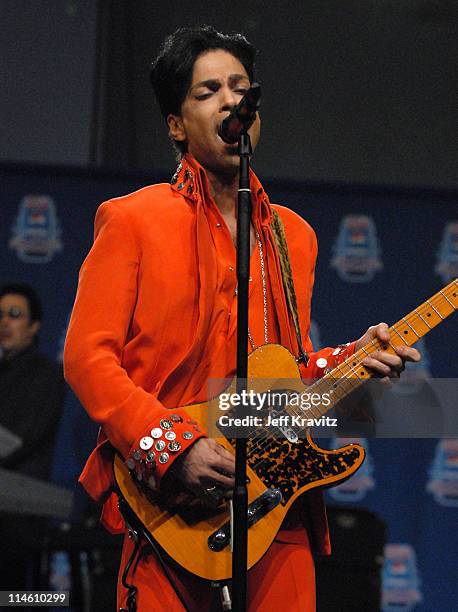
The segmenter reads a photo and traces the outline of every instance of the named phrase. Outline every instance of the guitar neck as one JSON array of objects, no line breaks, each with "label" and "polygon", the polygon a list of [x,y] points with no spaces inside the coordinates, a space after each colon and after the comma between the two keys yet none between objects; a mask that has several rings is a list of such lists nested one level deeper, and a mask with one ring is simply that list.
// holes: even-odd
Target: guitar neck
[{"label": "guitar neck", "polygon": [[377,339],[373,340],[311,386],[308,391],[322,395],[327,393],[331,401],[329,405],[315,408],[311,411],[314,417],[323,415],[333,408],[337,403],[367,380],[374,375],[362,364],[363,360],[379,349],[394,354],[396,346],[411,346],[442,322],[458,308],[458,278],[453,281],[411,312],[389,328],[390,341],[386,344]]}]

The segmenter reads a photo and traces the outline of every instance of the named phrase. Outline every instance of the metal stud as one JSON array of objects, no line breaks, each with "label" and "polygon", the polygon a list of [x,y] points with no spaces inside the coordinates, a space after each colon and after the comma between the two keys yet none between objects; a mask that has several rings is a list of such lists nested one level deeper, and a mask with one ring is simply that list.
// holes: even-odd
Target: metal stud
[{"label": "metal stud", "polygon": [[159,462],[162,464],[166,464],[169,459],[169,454],[166,452],[162,452],[159,457]]},{"label": "metal stud", "polygon": [[171,429],[173,426],[172,422],[167,419],[163,419],[160,421],[160,425],[162,429],[167,430]]},{"label": "metal stud", "polygon": [[160,452],[161,451],[163,451],[166,445],[165,441],[163,440],[158,440],[155,445],[156,450]]},{"label": "metal stud", "polygon": [[155,458],[155,452],[150,450],[146,455],[146,461],[149,462],[154,462]]},{"label": "metal stud", "polygon": [[156,480],[154,476],[150,476],[147,482],[149,487],[153,489],[156,488]]},{"label": "metal stud", "polygon": [[142,453],[141,450],[137,449],[133,452],[133,459],[136,461],[140,461],[142,457]]},{"label": "metal stud", "polygon": [[193,438],[194,436],[194,434],[193,433],[189,431],[184,431],[186,432],[183,432],[182,436],[185,440],[189,440]]},{"label": "metal stud", "polygon": [[163,432],[162,429],[157,427],[158,428],[154,428],[151,430],[151,434],[152,438],[157,439],[161,437]]},{"label": "metal stud", "polygon": [[168,447],[168,449],[172,452],[176,452],[180,450],[181,448],[181,443],[175,440],[176,441],[169,442]]},{"label": "metal stud", "polygon": [[140,440],[140,448],[145,451],[150,449],[153,445],[154,442],[152,437],[146,436]]},{"label": "metal stud", "polygon": [[181,422],[183,420],[182,417],[176,414],[171,414],[169,418],[170,418],[171,421],[176,422]]},{"label": "metal stud", "polygon": [[173,440],[175,440],[176,436],[176,433],[172,431],[168,431],[166,432],[165,433],[165,438],[170,441]]},{"label": "metal stud", "polygon": [[178,188],[177,186],[178,190],[184,189],[183,188],[185,184],[184,183],[184,182],[180,182],[182,183],[179,183]]},{"label": "metal stud", "polygon": [[128,458],[126,462],[126,465],[129,470],[133,470],[135,467],[135,462],[133,458]]}]

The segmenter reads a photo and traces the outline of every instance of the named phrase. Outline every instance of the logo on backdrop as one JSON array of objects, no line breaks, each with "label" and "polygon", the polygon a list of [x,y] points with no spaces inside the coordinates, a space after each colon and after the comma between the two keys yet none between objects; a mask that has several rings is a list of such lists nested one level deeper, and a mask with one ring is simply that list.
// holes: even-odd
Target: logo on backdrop
[{"label": "logo on backdrop", "polygon": [[350,478],[338,486],[329,489],[329,495],[335,500],[341,502],[353,502],[362,500],[366,495],[368,491],[374,489],[375,483],[373,476],[373,464],[372,459],[369,453],[369,447],[367,439],[363,438],[334,438],[331,445],[335,449],[346,445],[350,443],[357,443],[364,447],[366,451],[366,458],[359,470]]},{"label": "logo on backdrop", "polygon": [[442,506],[458,507],[458,439],[454,438],[444,438],[437,443],[434,457],[429,472],[429,480],[426,487],[427,491],[433,494],[435,501]]},{"label": "logo on backdrop", "polygon": [[421,338],[416,343],[416,348],[420,351],[422,358],[420,362],[407,362],[405,369],[399,381],[394,384],[389,392],[399,395],[412,395],[419,391],[423,382],[431,377],[430,367],[431,365],[431,359],[425,343],[425,339]]},{"label": "logo on backdrop", "polygon": [[61,231],[59,222],[57,218],[54,201],[47,195],[26,195],[21,199],[17,216],[12,230],[13,234],[9,242],[9,247],[16,252],[19,259],[27,263],[43,264],[51,261],[55,253],[62,250],[62,243],[60,239]]},{"label": "logo on backdrop", "polygon": [[421,582],[418,573],[416,553],[413,547],[408,544],[386,544],[384,554],[385,559],[382,576],[382,608],[383,612],[399,612],[400,610],[407,612],[414,609],[423,599],[420,589]]},{"label": "logo on backdrop", "polygon": [[371,217],[364,215],[347,215],[342,219],[336,241],[333,247],[334,255],[330,263],[331,267],[336,269],[339,277],[346,282],[368,282],[372,280],[376,272],[384,268],[380,256],[380,248],[377,236],[375,223]]},{"label": "logo on backdrop", "polygon": [[444,283],[447,283],[458,276],[458,221],[453,222],[449,222],[444,229],[441,242],[437,254],[437,263],[435,269],[436,274],[440,275]]}]

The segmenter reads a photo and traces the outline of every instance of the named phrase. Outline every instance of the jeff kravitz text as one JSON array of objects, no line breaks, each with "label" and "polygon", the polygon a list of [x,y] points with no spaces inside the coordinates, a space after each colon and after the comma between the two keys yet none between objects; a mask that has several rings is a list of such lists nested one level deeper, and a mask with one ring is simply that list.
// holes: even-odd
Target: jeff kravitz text
[{"label": "jeff kravitz text", "polygon": [[231,416],[226,414],[219,417],[218,424],[222,427],[297,427],[301,428],[318,427],[337,427],[337,419],[335,418],[322,416],[318,418],[309,418],[302,416],[290,415],[286,414],[280,415],[274,415],[270,414],[265,418],[253,415],[247,415],[241,418]]}]

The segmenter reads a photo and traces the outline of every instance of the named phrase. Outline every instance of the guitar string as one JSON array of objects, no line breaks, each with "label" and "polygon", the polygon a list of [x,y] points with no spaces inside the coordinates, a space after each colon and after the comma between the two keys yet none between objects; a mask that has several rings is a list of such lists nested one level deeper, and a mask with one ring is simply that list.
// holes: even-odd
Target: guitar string
[{"label": "guitar string", "polygon": [[[312,388],[319,387],[325,381],[330,382],[329,377],[334,381],[330,386],[334,391],[343,385],[349,383],[356,388],[368,378],[356,376],[356,379],[352,378],[350,374],[356,374],[356,369],[360,369],[362,360],[366,355],[358,355],[359,352],[370,354],[383,347],[384,343],[376,339],[374,339],[354,355],[349,358],[335,368],[340,371],[342,367],[349,367],[348,371],[342,373],[342,377],[336,378],[330,375],[330,373],[312,385]],[[452,288],[454,284],[458,284],[456,280],[447,286],[405,317],[393,325],[390,329],[398,333],[406,323],[410,327],[406,320],[410,320],[414,327],[413,318],[415,317],[425,325],[427,325],[426,321],[421,315],[426,314],[437,306],[439,309],[448,302],[456,311],[456,308],[447,298],[452,297]],[[257,438],[254,444],[253,438],[249,438],[251,445],[247,452],[247,458],[256,453],[265,452],[271,448],[272,444],[287,441],[284,435],[277,435],[269,434],[268,430],[264,430],[268,435],[261,439]],[[310,408],[309,413],[316,418],[322,416],[344,397],[348,395],[349,391],[345,391],[344,395],[336,401],[321,414],[315,415]],[[304,413],[296,412],[293,408],[292,412],[287,412],[291,416],[295,416],[307,418]],[[422,337],[430,330],[428,329],[419,336],[413,328],[412,330],[417,337],[412,344]],[[351,361],[356,358],[357,362],[356,366],[349,366],[347,361]],[[251,466],[253,470],[265,459],[263,458],[258,462]],[[451,292],[446,297],[442,295],[448,291]],[[439,320],[430,327],[435,326],[443,319]],[[301,429],[302,433],[310,428]],[[436,311],[437,316],[441,317],[441,314]],[[394,346],[401,346],[401,341],[399,343]],[[369,377],[373,376],[368,371]],[[394,348],[390,341],[389,345]],[[443,318],[448,317],[447,313]],[[403,336],[399,336],[404,340]]]},{"label": "guitar string", "polygon": [[[419,315],[418,310],[423,309],[422,314],[426,314],[432,305],[431,302],[434,300],[441,303],[435,303],[440,308],[442,304],[445,304],[444,297],[441,293],[443,294],[447,289],[450,289],[450,298],[451,296],[451,287],[453,284],[452,282],[449,287],[447,287],[443,290],[428,300],[417,309],[405,317],[404,319],[411,318],[415,316],[419,319],[421,319],[425,324],[425,320]],[[358,362],[357,366],[351,367],[350,366],[348,371],[343,373],[343,376],[340,378],[331,377],[334,382],[333,384],[334,388],[336,388],[343,383],[347,384],[353,382],[354,379],[349,379],[348,375],[355,371],[356,367],[359,369],[360,365]],[[267,436],[270,442],[266,445],[259,444],[257,443],[252,445],[249,455],[255,452],[264,451],[271,447],[273,443],[277,442],[280,436],[276,435]],[[365,353],[370,354],[375,350],[382,347],[383,345],[378,339],[374,339],[373,341],[361,349],[360,350]],[[360,385],[360,383],[367,379],[357,376],[358,381],[355,380],[355,384],[351,385],[355,387]],[[330,381],[326,376],[315,383],[312,387],[319,386],[325,380]],[[287,413],[291,416],[300,416],[305,417],[304,413],[295,413],[293,410],[292,413]],[[351,358],[350,358],[335,368],[339,369],[343,366],[348,366],[347,361],[350,360],[351,362]],[[402,320],[393,325],[391,329],[393,329],[397,326],[399,330],[402,324]],[[315,416],[321,416],[330,410],[332,406],[327,407],[324,413]],[[283,442],[286,438],[282,435],[281,438]],[[452,303],[447,300],[452,306],[456,310]],[[352,357],[353,359],[358,355],[353,355]],[[310,410],[310,412],[313,416],[313,411]],[[361,358],[365,358],[362,354]],[[371,347],[374,350],[370,351]],[[344,396],[348,394],[347,391]],[[427,333],[428,329],[424,332]],[[437,324],[440,322],[438,320]]]},{"label": "guitar string", "polygon": [[[405,317],[404,319],[410,318],[413,325],[412,319],[414,316],[422,320],[426,324],[425,320],[420,315],[418,311],[423,308],[422,315],[428,312],[432,306],[434,311],[435,309],[433,303],[433,299],[439,308],[445,303],[443,293],[450,289],[450,293],[449,297],[452,297],[451,292],[451,288],[454,283],[451,283],[450,285],[442,290],[437,294],[428,300],[417,309]],[[271,447],[273,443],[278,443],[279,435],[275,436],[271,435],[266,438],[270,440],[267,445],[259,444],[253,444],[250,450],[247,454],[249,456],[262,449],[264,452]],[[344,373],[342,377],[337,379],[333,377],[331,377],[335,382],[335,387],[337,387],[343,383],[353,382],[348,378],[348,374],[355,370],[353,368],[349,368],[349,371]],[[362,349],[359,349],[367,353],[367,348],[372,348],[376,350],[382,346],[382,343],[376,339],[372,341]],[[399,330],[402,325],[402,320],[391,327],[393,328],[398,327]],[[338,369],[345,365],[349,365],[345,362],[339,365],[336,369]],[[450,305],[456,310],[456,307],[446,298],[445,298]],[[326,377],[320,380],[314,385],[319,385]],[[331,409],[332,406],[326,408],[324,414]],[[304,416],[304,414],[296,413],[295,412],[295,416]],[[352,386],[359,386],[360,382],[355,381],[356,384]],[[282,442],[285,441],[285,437],[281,435]],[[365,378],[361,379],[357,377],[361,382],[365,380]],[[258,464],[254,464],[253,468],[255,469]],[[441,317],[441,312],[436,314]],[[428,330],[426,330],[422,336],[426,334]],[[436,325],[441,321],[437,321]],[[292,416],[294,414],[288,413]],[[347,395],[348,391],[344,394]],[[264,459],[260,460],[264,462]],[[351,356],[354,358],[356,356]],[[445,317],[449,315],[445,315]],[[301,431],[305,431],[304,429]]]},{"label": "guitar string", "polygon": [[[348,377],[351,373],[355,373],[356,368],[360,368],[360,360],[365,357],[363,355],[357,358],[357,355],[352,356],[353,360],[356,358],[358,363],[354,366],[349,366],[349,370],[343,373],[343,376],[340,378],[330,377],[334,382],[331,386],[331,393],[333,388],[335,390],[344,383],[348,385],[349,381],[351,384],[352,380]],[[265,450],[272,446],[272,444],[280,437],[274,435],[266,436],[269,440],[267,447],[264,443],[264,449],[263,446],[263,442],[252,443],[251,450],[251,455],[255,452],[259,452],[261,450]],[[373,341],[361,349],[360,350],[368,355],[369,355],[383,345],[376,338]],[[298,413],[293,410],[287,413],[291,416],[300,416],[304,418],[307,417],[305,413]],[[318,386],[323,386],[324,379],[329,383],[329,373],[327,376],[317,382],[313,387]],[[357,381],[365,380],[365,377],[361,379],[358,375],[357,378],[359,380],[354,382],[356,383],[351,386],[355,387],[361,384]],[[315,415],[313,410],[308,410],[309,414],[314,417],[322,416],[322,414]],[[347,359],[344,363],[339,365],[336,369],[338,369],[344,366],[348,366]],[[401,322],[399,322],[391,328],[396,331],[396,326],[397,324],[399,328],[399,323],[402,323],[402,319]],[[427,312],[428,310],[427,302],[421,306],[425,306]],[[325,412],[331,409],[329,406]],[[417,317],[420,318],[417,311]],[[415,331],[413,332],[419,337]],[[408,316],[403,319],[407,319],[409,315]],[[432,296],[435,297],[441,297],[439,296]],[[434,298],[431,298],[430,302]],[[347,395],[348,391],[347,393],[343,396]],[[348,359],[351,361],[351,358]],[[284,439],[284,436],[281,437]],[[369,349],[373,349],[372,351]]]}]

